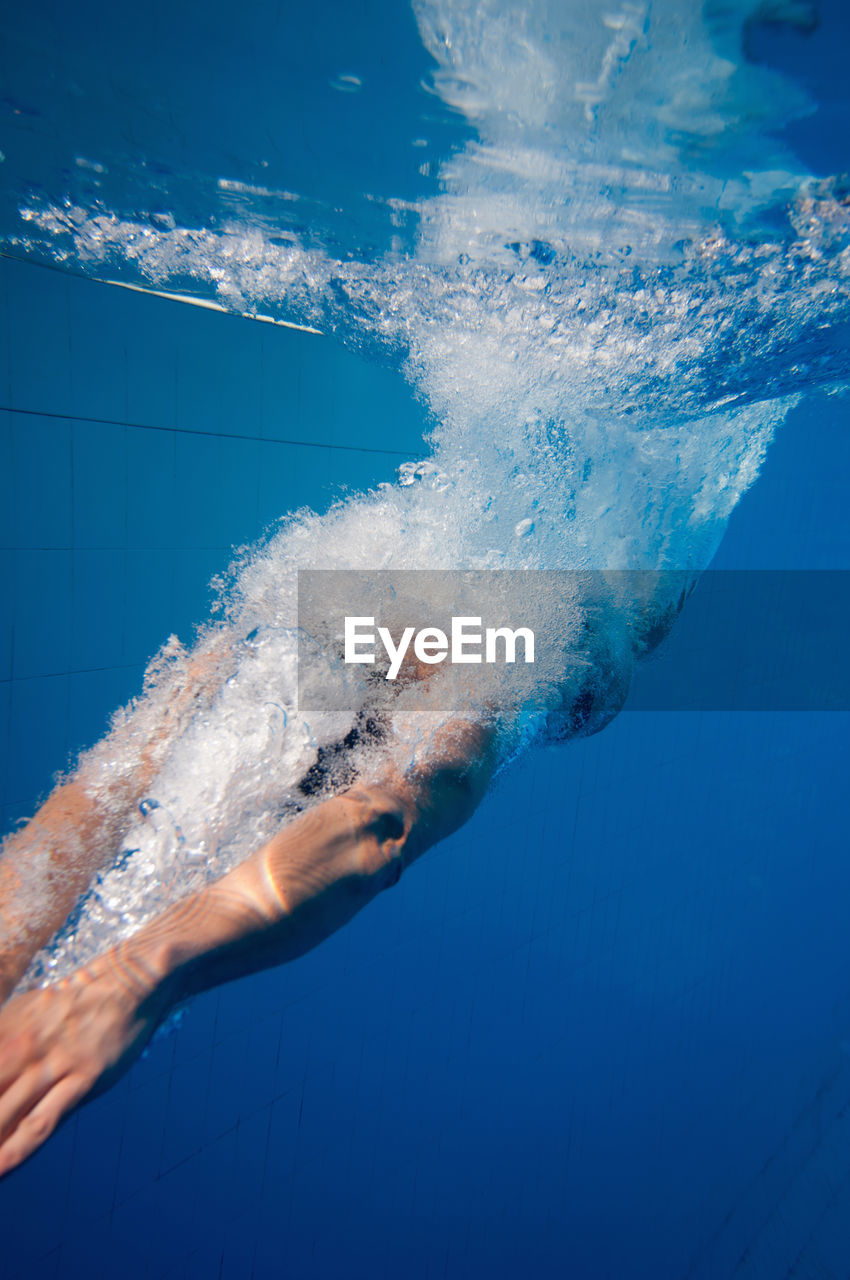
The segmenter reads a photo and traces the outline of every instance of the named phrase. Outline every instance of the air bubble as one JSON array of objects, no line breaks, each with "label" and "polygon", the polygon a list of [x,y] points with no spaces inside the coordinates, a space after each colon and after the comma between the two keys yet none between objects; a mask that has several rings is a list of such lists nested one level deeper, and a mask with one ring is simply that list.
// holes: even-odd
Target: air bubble
[{"label": "air bubble", "polygon": [[400,487],[409,487],[417,483],[421,483],[428,488],[437,492],[444,492],[449,486],[450,480],[447,474],[443,472],[431,460],[403,463],[398,470]]}]

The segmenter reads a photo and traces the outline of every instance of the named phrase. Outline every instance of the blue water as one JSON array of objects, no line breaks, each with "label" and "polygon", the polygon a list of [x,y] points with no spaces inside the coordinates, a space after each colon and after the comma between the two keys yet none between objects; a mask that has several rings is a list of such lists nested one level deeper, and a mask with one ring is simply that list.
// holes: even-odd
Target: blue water
[{"label": "blue water", "polygon": [[[846,714],[623,713],[600,736],[561,748],[537,746],[505,772],[473,822],[322,948],[299,962],[202,997],[110,1093],[85,1108],[0,1190],[3,1276],[389,1276],[761,1277],[846,1274],[850,1001],[847,973],[843,788]],[[356,499],[437,443],[450,467],[476,450],[478,487],[505,473],[474,410],[495,381],[506,413],[488,432],[523,450],[508,415],[528,394],[554,422],[562,388],[533,344],[519,356],[532,384],[507,382],[492,361],[452,364],[450,312],[472,278],[485,304],[462,327],[468,342],[516,301],[503,274],[543,271],[550,295],[575,285],[560,242],[567,233],[584,247],[604,209],[598,182],[568,233],[552,216],[555,196],[478,224],[458,268],[439,258],[454,231],[470,238],[467,212],[442,223],[423,249],[420,209],[471,179],[462,159],[482,125],[419,85],[436,70],[405,7],[328,5],[321,19],[260,5],[248,17],[161,6],[133,16],[97,6],[36,6],[10,23],[3,221],[3,354],[2,469],[4,826],[28,812],[76,751],[101,737],[113,709],[138,692],[145,662],[172,631],[188,643],[213,601],[208,581],[285,511]],[[620,524],[578,506],[577,526],[631,539],[622,556],[733,569],[848,568],[846,402],[834,394],[846,371],[838,249],[822,229],[843,210],[839,192],[818,227],[826,265],[804,261],[763,331],[754,330],[751,260],[696,279],[710,342],[691,364],[659,337],[651,352],[680,360],[673,382],[639,387],[665,429],[648,487],[660,511],[676,509],[663,440],[690,440],[706,403],[736,395],[748,416],[724,425],[733,458],[746,460],[753,433],[776,434],[732,501],[691,535],[633,517],[641,497],[624,483]],[[749,53],[824,105],[789,121],[783,95],[765,134],[742,131],[738,150],[686,148],[675,166],[723,185],[775,136],[788,172],[830,175],[846,168],[845,31],[838,8],[822,7],[822,23],[748,27]],[[152,278],[126,250],[128,223],[166,234],[175,227],[279,227],[302,252],[294,298],[268,284],[215,294],[208,279],[223,239],[190,264]],[[515,556],[515,520],[536,500],[539,563],[561,563],[560,491],[545,465],[501,498],[504,530],[455,527],[453,549]],[[629,477],[629,456],[597,406],[622,403],[634,370],[621,350],[604,387],[595,370],[569,388],[609,441],[592,455],[599,475]],[[89,222],[106,211],[123,228],[102,257],[19,218],[18,209],[61,207],[65,195]],[[757,208],[728,207],[720,220],[746,246],[787,239],[784,188]],[[102,278],[215,298],[230,311],[258,311],[338,333],[341,342],[103,284]],[[718,186],[687,205],[651,207],[652,219],[704,227]],[[504,219],[550,227],[503,262],[497,239]],[[436,501],[426,489],[416,509],[440,559]],[[687,405],[685,425],[658,407],[672,386]],[[384,330],[375,311],[375,280],[395,307]],[[491,202],[518,189],[502,173],[483,193]],[[600,125],[579,166],[613,143]],[[526,314],[500,331],[502,347],[523,337]],[[762,419],[766,394],[800,399]],[[439,322],[435,347],[415,327],[424,314]],[[650,46],[660,49],[670,28],[649,17]],[[571,422],[565,433],[589,454],[597,445]],[[650,235],[633,248],[648,272],[653,242]],[[418,262],[413,299],[403,283],[411,254]],[[603,198],[633,209],[627,185]],[[312,271],[319,301],[302,293]],[[635,323],[630,291],[620,308]]]}]

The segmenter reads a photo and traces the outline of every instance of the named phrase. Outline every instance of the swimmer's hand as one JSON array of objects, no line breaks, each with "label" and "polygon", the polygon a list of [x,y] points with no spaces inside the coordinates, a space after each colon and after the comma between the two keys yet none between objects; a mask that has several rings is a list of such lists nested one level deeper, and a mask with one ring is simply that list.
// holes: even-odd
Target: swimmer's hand
[{"label": "swimmer's hand", "polygon": [[113,968],[107,955],[54,986],[15,997],[0,1011],[0,1177],[27,1159],[50,1135],[62,1119],[100,1082],[105,1084],[126,1068],[143,1046],[155,1026],[162,1009],[153,1009],[151,1000],[142,998],[137,984]]}]

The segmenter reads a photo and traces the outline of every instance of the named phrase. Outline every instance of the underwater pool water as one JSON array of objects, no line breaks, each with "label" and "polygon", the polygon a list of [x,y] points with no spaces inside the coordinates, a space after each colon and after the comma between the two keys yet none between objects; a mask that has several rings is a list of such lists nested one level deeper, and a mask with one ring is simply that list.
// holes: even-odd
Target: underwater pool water
[{"label": "underwater pool water", "polygon": [[[6,737],[4,814],[8,828],[140,685],[144,664],[172,631],[188,645],[215,600],[236,644],[261,627],[269,642],[204,731],[173,756],[159,782],[171,826],[133,834],[166,868],[147,904],[125,864],[42,963],[60,973],[185,886],[184,850],[210,875],[246,851],[263,830],[251,806],[271,748],[256,715],[257,688],[291,686],[292,575],[301,568],[846,568],[846,203],[839,9],[800,6],[456,4],[328,6],[323,19],[269,4],[236,24],[228,11],[151,6],[137,23],[94,4],[72,13],[47,4],[10,22],[2,236],[5,313]],[[112,1093],[83,1109],[0,1193],[8,1275],[384,1275],[769,1276],[846,1270],[847,1011],[841,777],[846,773],[843,713],[625,712],[599,737],[561,747],[532,745],[505,773],[473,822],[341,934],[297,963],[200,998]],[[281,751],[280,787],[301,775],[315,744],[297,721]],[[207,586],[240,545],[255,547],[210,598]],[[402,485],[398,467],[428,456],[433,464]],[[195,828],[202,802],[226,840]],[[610,625],[628,626],[628,600]]]}]

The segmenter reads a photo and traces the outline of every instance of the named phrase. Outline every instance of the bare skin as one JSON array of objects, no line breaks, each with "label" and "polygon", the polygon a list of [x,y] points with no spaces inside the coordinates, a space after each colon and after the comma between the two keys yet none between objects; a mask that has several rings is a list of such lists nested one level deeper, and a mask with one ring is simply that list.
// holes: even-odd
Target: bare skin
[{"label": "bare skin", "polygon": [[[99,1083],[107,1082],[129,1064],[173,1001],[234,977],[302,955],[340,927],[382,890],[395,883],[407,865],[466,821],[482,798],[497,761],[493,731],[470,721],[456,720],[445,727],[433,744],[427,762],[405,776],[390,768],[376,784],[357,786],[299,816],[252,856],[216,883],[184,899],[130,938],[58,984],[11,999],[0,1012],[0,1176],[17,1166],[47,1139],[61,1119]],[[79,814],[55,804],[47,818],[60,822],[82,816],[82,832],[88,838],[93,820],[84,808]],[[20,948],[6,972],[21,968]]]},{"label": "bare skin", "polygon": [[[56,788],[29,823],[6,842],[0,862],[0,1004],[8,998],[35,953],[54,935],[91,881],[93,874],[113,855],[138,798],[143,795],[158,769],[158,747],[178,734],[184,717],[218,690],[226,672],[226,655],[211,649],[194,657],[183,678],[177,681],[164,702],[134,770],[118,777],[97,796],[86,785],[85,775],[75,777]],[[37,877],[38,912],[26,909],[27,890],[34,879],[33,868],[40,867]]]}]

